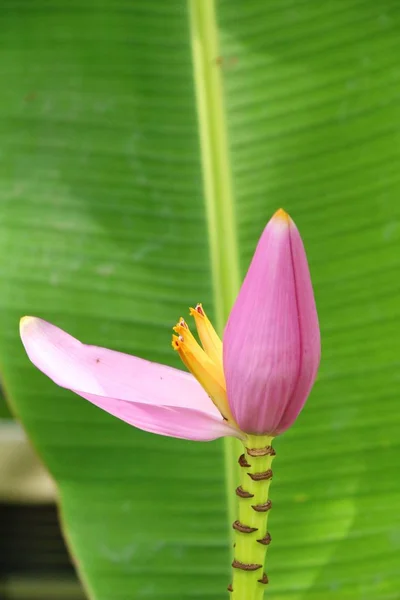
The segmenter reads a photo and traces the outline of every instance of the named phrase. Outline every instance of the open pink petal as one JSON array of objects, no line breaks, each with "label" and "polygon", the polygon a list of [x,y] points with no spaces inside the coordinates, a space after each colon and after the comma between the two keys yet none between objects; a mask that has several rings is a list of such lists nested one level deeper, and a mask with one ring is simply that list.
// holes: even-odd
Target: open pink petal
[{"label": "open pink petal", "polygon": [[207,441],[224,436],[240,436],[237,430],[228,425],[193,376],[182,371],[104,348],[83,344],[59,328],[41,319],[33,317],[25,317],[21,322],[21,337],[28,355],[33,364],[61,387],[68,388],[109,413],[138,428],[163,435],[186,439]]},{"label": "open pink petal", "polygon": [[23,344],[30,359],[34,365],[60,386],[79,392],[147,404],[192,408],[220,418],[220,413],[199,384],[191,374],[180,370],[101,347],[86,345],[59,328],[41,319],[34,317],[24,317],[21,321],[20,331]]},{"label": "open pink petal", "polygon": [[281,209],[270,221],[262,234],[252,261],[228,321],[223,340],[224,367],[228,399],[234,418],[242,430],[250,433],[275,435],[281,433],[293,423],[305,402],[316,376],[320,358],[320,341],[318,321],[309,271],[305,252],[298,230],[288,215]]},{"label": "open pink petal", "polygon": [[240,433],[235,429],[227,424],[220,416],[216,417],[204,412],[190,408],[173,406],[160,406],[116,399],[77,392],[82,396],[97,406],[129,424],[145,431],[165,436],[198,441],[209,441],[226,436],[240,437]]}]

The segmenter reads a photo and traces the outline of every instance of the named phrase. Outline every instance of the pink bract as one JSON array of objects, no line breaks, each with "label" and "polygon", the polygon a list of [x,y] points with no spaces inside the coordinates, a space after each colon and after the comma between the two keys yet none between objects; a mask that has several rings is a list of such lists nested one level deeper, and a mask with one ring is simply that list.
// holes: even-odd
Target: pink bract
[{"label": "pink bract", "polygon": [[275,435],[281,434],[293,424],[304,404],[315,380],[320,360],[320,333],[313,291],[304,247],[297,227],[285,211],[279,210],[265,228],[240,291],[228,320],[223,339],[223,359],[228,399],[233,416],[240,428],[248,433]]}]

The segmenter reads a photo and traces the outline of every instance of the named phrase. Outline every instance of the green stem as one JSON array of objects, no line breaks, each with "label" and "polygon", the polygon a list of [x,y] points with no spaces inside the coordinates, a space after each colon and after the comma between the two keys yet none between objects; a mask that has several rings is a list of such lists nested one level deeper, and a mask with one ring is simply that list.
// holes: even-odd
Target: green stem
[{"label": "green stem", "polygon": [[269,489],[272,477],[271,465],[275,454],[271,445],[273,437],[267,436],[248,436],[245,451],[240,460],[241,468],[241,486],[237,493],[239,501],[239,518],[235,523],[235,545],[233,569],[232,596],[233,600],[262,600],[264,596],[265,585],[268,581],[263,569],[270,539],[267,529],[268,516],[271,505],[269,498]]},{"label": "green stem", "polygon": [[[214,0],[188,0],[190,21],[195,90],[196,94],[204,190],[213,285],[216,328],[221,333],[239,289],[240,279],[237,237],[231,169],[227,131],[226,117],[220,61],[219,34]],[[234,519],[236,505],[229,491],[237,484],[238,472],[235,458],[240,444],[233,438],[225,438],[225,468],[228,497],[229,520]]]}]

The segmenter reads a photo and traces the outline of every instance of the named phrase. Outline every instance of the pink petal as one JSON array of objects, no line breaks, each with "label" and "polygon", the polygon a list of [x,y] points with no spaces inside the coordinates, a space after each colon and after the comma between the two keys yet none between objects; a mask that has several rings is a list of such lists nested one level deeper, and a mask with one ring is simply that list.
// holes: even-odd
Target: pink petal
[{"label": "pink petal", "polygon": [[268,224],[261,237],[249,269],[229,318],[224,336],[224,370],[226,379],[228,399],[234,417],[240,428],[248,433],[277,435],[291,426],[302,408],[315,379],[320,359],[320,341],[318,321],[310,276],[304,249],[298,230],[288,215],[283,211],[278,211]]},{"label": "pink petal", "polygon": [[44,373],[60,386],[80,392],[157,405],[174,406],[185,406],[198,409],[219,417],[219,412],[192,375],[180,370],[101,347],[86,345],[59,328],[41,319],[33,317],[24,317],[21,322],[21,337],[30,360]]},{"label": "pink petal", "polygon": [[209,441],[226,436],[240,437],[238,431],[230,426],[220,417],[215,417],[202,411],[184,407],[155,405],[116,399],[78,392],[82,396],[100,408],[131,425],[148,432],[166,436],[197,441]]},{"label": "pink petal", "polygon": [[176,437],[207,440],[214,439],[223,435],[237,435],[237,432],[223,421],[219,412],[192,375],[176,369],[104,348],[83,344],[62,330],[44,320],[32,317],[25,317],[21,322],[21,337],[27,353],[34,365],[60,386],[69,389],[86,398],[110,413],[142,429]]}]

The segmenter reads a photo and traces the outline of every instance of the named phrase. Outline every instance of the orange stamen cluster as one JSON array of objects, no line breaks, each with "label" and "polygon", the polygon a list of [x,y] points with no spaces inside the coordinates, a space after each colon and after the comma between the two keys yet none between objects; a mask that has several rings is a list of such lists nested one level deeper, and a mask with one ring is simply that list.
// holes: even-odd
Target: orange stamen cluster
[{"label": "orange stamen cluster", "polygon": [[227,400],[225,380],[222,363],[222,343],[205,313],[201,304],[197,304],[195,308],[190,308],[190,315],[194,317],[197,329],[202,345],[200,345],[192,334],[186,321],[181,317],[173,329],[176,334],[172,336],[172,346],[178,353],[182,361],[203,387],[226,420],[233,422],[233,418]]}]

